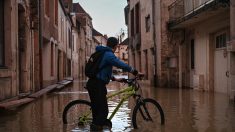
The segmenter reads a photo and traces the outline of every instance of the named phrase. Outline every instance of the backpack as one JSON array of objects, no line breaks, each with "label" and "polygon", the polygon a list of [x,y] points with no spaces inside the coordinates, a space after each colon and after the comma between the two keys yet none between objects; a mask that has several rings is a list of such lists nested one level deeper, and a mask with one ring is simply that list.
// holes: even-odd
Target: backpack
[{"label": "backpack", "polygon": [[90,56],[90,57],[88,61],[85,66],[85,75],[90,78],[96,78],[97,73],[104,67],[100,68],[99,67],[101,62],[104,54],[106,52],[104,51],[98,51],[94,53]]}]

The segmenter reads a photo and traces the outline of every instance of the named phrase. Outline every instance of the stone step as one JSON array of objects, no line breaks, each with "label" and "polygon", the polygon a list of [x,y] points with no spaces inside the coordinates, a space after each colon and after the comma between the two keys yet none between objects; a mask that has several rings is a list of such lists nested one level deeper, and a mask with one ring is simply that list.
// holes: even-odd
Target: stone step
[{"label": "stone step", "polygon": [[59,85],[57,84],[53,84],[55,85],[51,85],[35,93],[30,95],[30,96],[27,97],[31,98],[38,98],[48,92],[53,90],[54,89]]},{"label": "stone step", "polygon": [[7,102],[3,103],[0,104],[0,109],[11,109],[19,106],[25,104],[29,103],[35,100],[34,98],[23,98],[25,99],[21,99]]},{"label": "stone step", "polygon": [[18,97],[11,100],[5,101],[0,103],[0,111],[1,109],[6,110],[8,110],[13,108],[18,107],[25,104],[29,103],[35,100],[35,99],[40,97],[45,94],[54,90],[59,90],[63,88],[67,85],[72,83],[74,81],[70,78],[66,78],[71,80],[66,80],[66,79],[62,81],[57,83],[44,88],[41,90],[35,93],[28,95],[29,94],[24,94],[24,96],[20,96],[25,98],[22,98],[22,99]]}]

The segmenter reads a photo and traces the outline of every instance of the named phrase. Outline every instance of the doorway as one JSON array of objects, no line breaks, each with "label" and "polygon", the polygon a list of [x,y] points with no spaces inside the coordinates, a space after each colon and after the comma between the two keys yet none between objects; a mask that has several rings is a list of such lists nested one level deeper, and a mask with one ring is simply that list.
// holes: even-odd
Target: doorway
[{"label": "doorway", "polygon": [[215,37],[215,43],[214,60],[214,91],[217,92],[224,93],[228,93],[228,79],[229,75],[228,70],[228,60],[226,46],[227,37],[227,33],[224,32],[224,33],[217,34]]},{"label": "doorway", "polygon": [[24,7],[20,4],[18,4],[18,57],[19,57],[18,61],[19,75],[18,73],[19,83],[19,92],[20,94],[28,92],[26,84],[27,84],[26,80],[27,76],[27,72],[26,65],[27,64],[26,59],[27,46],[26,35],[26,20],[25,11]]}]

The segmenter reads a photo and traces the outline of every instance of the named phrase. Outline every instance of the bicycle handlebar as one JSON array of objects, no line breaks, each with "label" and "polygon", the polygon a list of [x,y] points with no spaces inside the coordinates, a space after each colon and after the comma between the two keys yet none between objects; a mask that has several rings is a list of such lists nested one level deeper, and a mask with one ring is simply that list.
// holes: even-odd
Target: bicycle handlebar
[{"label": "bicycle handlebar", "polygon": [[126,83],[130,85],[136,80],[141,80],[144,76],[144,74],[140,74],[136,75],[134,78],[128,79],[124,79],[121,81],[120,82]]}]

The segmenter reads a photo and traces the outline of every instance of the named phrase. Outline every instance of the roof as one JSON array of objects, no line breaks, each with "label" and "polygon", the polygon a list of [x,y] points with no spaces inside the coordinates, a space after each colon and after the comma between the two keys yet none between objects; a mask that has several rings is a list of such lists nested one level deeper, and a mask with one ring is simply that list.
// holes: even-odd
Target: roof
[{"label": "roof", "polygon": [[86,14],[91,20],[92,18],[91,17],[84,9],[79,3],[73,3],[73,12],[81,14]]},{"label": "roof", "polygon": [[93,36],[94,37],[92,37],[95,42],[99,44],[101,43]]},{"label": "roof", "polygon": [[129,45],[129,38],[127,38],[118,45]]},{"label": "roof", "polygon": [[95,29],[93,28],[92,32],[92,36],[104,36],[102,34]]}]

